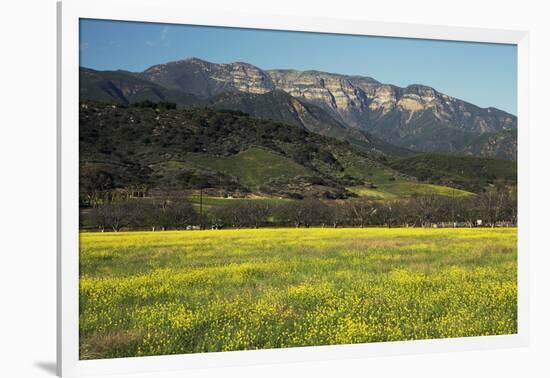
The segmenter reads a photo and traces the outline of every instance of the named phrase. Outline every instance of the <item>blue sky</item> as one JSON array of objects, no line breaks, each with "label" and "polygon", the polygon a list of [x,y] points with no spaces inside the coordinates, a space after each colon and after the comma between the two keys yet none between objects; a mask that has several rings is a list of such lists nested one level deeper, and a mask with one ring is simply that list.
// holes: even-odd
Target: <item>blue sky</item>
[{"label": "blue sky", "polygon": [[517,115],[517,50],[516,45],[491,44],[343,35],[193,26],[97,20],[80,20],[80,66],[102,70],[122,69],[133,71],[141,71],[155,64],[191,57],[196,57],[216,63],[226,63],[240,61],[251,63],[263,69],[288,68],[370,76],[381,82],[404,86],[412,84],[425,84],[447,94],[473,103],[483,107],[493,106]]}]

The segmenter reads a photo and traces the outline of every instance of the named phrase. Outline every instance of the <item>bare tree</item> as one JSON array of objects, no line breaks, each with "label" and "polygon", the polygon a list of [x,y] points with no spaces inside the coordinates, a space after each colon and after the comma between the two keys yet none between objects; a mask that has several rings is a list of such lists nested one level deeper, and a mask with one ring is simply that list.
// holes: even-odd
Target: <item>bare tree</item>
[{"label": "bare tree", "polygon": [[509,189],[506,199],[505,206],[506,210],[505,211],[508,218],[512,225],[517,225],[518,213],[518,206],[517,189],[515,188],[510,190]]},{"label": "bare tree", "polygon": [[156,209],[153,210],[149,218],[152,225],[160,227],[163,231],[172,228],[185,228],[188,226],[197,224],[199,221],[199,216],[191,204],[180,198],[166,198],[159,201],[155,204]]},{"label": "bare tree", "polygon": [[111,228],[115,232],[119,232],[123,228],[128,226],[132,223],[133,211],[132,213],[133,208],[128,202],[116,201],[118,202],[113,202],[100,206],[99,209],[101,211],[105,225]]},{"label": "bare tree", "polygon": [[227,227],[240,228],[244,227],[245,223],[243,207],[237,202],[235,203],[231,203],[214,209],[212,213],[213,221],[219,228]]},{"label": "bare tree", "polygon": [[196,225],[199,221],[199,216],[193,207],[190,203],[181,199],[173,200],[169,203],[168,209],[173,221],[173,226],[177,228],[186,228],[187,226]]},{"label": "bare tree", "polygon": [[435,222],[442,219],[438,219],[441,214],[440,212],[443,207],[443,202],[440,196],[432,194],[413,197],[408,203],[410,209],[415,220],[416,225],[422,227],[426,226],[429,222]]},{"label": "bare tree", "polygon": [[155,201],[135,201],[132,220],[132,226],[137,227],[147,227],[154,231],[155,231],[160,227],[159,206]]},{"label": "bare tree", "polygon": [[313,225],[323,225],[329,222],[329,210],[326,204],[319,200],[313,199],[303,199],[305,200],[291,201],[278,207],[277,212],[278,218],[292,224],[296,227],[304,226],[309,227]]},{"label": "bare tree", "polygon": [[335,228],[345,225],[349,224],[351,220],[351,216],[349,207],[343,202],[338,201],[334,201],[327,205],[327,223],[331,224]]},{"label": "bare tree", "polygon": [[90,210],[88,214],[91,225],[92,224],[96,227],[103,233],[108,226],[108,222],[106,214],[106,212],[103,206],[100,206],[96,205],[95,207]]},{"label": "bare tree", "polygon": [[350,216],[351,220],[362,228],[372,219],[377,210],[376,206],[373,202],[363,199],[356,199],[347,201],[347,206]]},{"label": "bare tree", "polygon": [[482,216],[488,223],[493,228],[497,222],[502,219],[503,214],[507,197],[507,193],[506,190],[498,189],[500,190],[491,190],[481,194],[478,196],[478,200],[477,202]]},{"label": "bare tree", "polygon": [[250,227],[257,228],[263,225],[267,222],[270,215],[272,211],[272,207],[268,202],[264,201],[259,201],[250,200],[242,202],[242,209],[244,220],[246,225]]},{"label": "bare tree", "polygon": [[377,204],[376,208],[374,213],[381,223],[382,225],[386,225],[389,229],[398,221],[399,217],[402,212],[402,203],[396,200],[391,201],[385,201]]}]

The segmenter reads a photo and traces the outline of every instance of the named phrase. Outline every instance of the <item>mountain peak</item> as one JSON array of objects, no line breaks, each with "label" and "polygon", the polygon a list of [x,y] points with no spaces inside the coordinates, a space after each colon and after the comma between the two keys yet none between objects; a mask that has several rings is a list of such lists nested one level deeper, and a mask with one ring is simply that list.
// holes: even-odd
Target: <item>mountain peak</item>
[{"label": "mountain peak", "polygon": [[420,84],[411,84],[406,87],[405,88],[405,89],[410,90],[423,90],[428,91],[426,90],[432,91],[436,91],[435,89],[426,85]]},{"label": "mountain peak", "polygon": [[173,66],[184,64],[191,64],[202,65],[213,64],[203,59],[193,57],[186,58],[170,61],[163,63],[157,64],[150,67],[143,71],[144,73],[151,72],[162,71],[168,67]]}]

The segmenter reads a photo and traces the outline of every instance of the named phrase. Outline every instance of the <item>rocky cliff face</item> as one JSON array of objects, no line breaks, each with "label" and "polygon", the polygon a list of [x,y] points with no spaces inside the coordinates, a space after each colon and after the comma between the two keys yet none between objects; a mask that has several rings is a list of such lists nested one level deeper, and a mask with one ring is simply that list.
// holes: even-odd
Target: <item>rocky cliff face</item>
[{"label": "rocky cliff face", "polygon": [[277,88],[283,90],[293,96],[318,105],[328,110],[345,121],[349,113],[356,112],[361,113],[368,110],[368,95],[374,93],[379,83],[372,79],[359,77],[351,77],[314,71],[274,70],[268,72],[273,82]]},{"label": "rocky cliff face", "polygon": [[404,116],[397,126],[402,127],[414,122],[415,118],[425,111],[431,112],[443,126],[454,127],[467,131],[478,133],[494,132],[512,129],[516,127],[516,120],[514,116],[493,108],[483,109],[471,104],[441,93],[429,87],[421,85],[413,85],[403,88],[380,83],[371,78],[364,77],[340,75],[311,71],[274,70],[268,71],[276,87],[285,91],[295,97],[320,105],[348,124],[360,128],[369,129],[371,125],[369,121],[374,112],[376,119],[395,110]]},{"label": "rocky cliff face", "polygon": [[393,156],[407,156],[413,154],[413,151],[399,148],[385,142],[365,131],[356,128],[348,127],[330,115],[327,111],[316,105],[300,100],[281,90],[274,90],[263,94],[239,93],[224,93],[212,97],[208,100],[207,105],[217,109],[230,109],[237,110],[247,113],[256,118],[270,119],[287,124],[296,126],[318,134],[349,142],[363,152],[371,152]]},{"label": "rocky cliff face", "polygon": [[140,75],[154,83],[168,88],[177,89],[205,98],[230,91],[258,94],[262,94],[275,89],[270,77],[267,73],[256,67],[247,63],[217,64],[194,58],[152,66]]},{"label": "rocky cliff face", "polygon": [[467,146],[463,151],[464,155],[487,157],[501,159],[508,159],[517,156],[517,129],[500,132],[483,134]]}]

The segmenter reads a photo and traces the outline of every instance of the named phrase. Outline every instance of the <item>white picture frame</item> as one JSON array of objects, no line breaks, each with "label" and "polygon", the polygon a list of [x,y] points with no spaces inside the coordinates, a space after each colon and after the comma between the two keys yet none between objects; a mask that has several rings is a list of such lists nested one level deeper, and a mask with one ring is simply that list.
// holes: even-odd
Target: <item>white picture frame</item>
[{"label": "white picture frame", "polygon": [[[244,12],[218,12],[186,8],[170,1],[117,0],[108,2],[66,1],[58,4],[58,80],[57,191],[58,200],[57,231],[57,371],[59,376],[73,376],[168,371],[184,369],[332,359],[356,358],[372,356],[421,353],[428,353],[527,346],[529,338],[529,200],[528,196],[529,174],[529,148],[528,144],[529,124],[528,80],[529,36],[525,31],[482,29],[348,20],[282,16],[274,14],[248,14]],[[80,18],[103,19],[248,28],[379,36],[515,44],[518,52],[518,207],[518,333],[514,335],[490,336],[461,338],[278,349],[93,360],[79,360],[79,323],[78,260],[79,237],[78,186],[79,154],[78,131],[79,71],[79,22]]]}]

